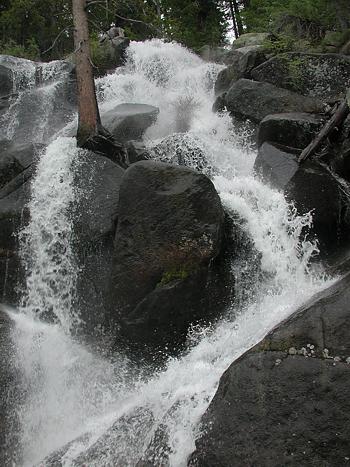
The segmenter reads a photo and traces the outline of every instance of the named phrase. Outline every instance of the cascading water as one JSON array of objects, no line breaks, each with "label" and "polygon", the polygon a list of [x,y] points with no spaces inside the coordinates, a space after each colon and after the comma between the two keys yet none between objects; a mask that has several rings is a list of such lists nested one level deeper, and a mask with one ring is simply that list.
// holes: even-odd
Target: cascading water
[{"label": "cascading water", "polygon": [[[144,137],[155,158],[175,161],[179,150],[187,154],[186,164],[198,168],[198,153],[205,156],[207,173],[212,177],[226,210],[239,216],[244,230],[261,256],[262,282],[254,285],[254,299],[238,304],[214,327],[193,330],[189,340],[189,350],[181,357],[169,359],[165,368],[145,380],[134,374],[127,360],[120,355],[110,362],[94,354],[73,339],[74,329],[78,321],[74,308],[74,291],[78,270],[75,264],[72,246],[72,221],[70,208],[80,195],[74,188],[73,164],[79,164],[80,153],[75,147],[75,140],[65,137],[56,139],[42,154],[32,183],[31,220],[21,235],[23,256],[28,275],[27,286],[20,313],[12,315],[16,323],[15,337],[26,396],[20,409],[22,465],[36,464],[51,453],[64,465],[115,466],[134,466],[141,458],[150,455],[148,446],[153,444],[152,460],[158,465],[185,466],[188,455],[193,451],[200,420],[216,390],[221,375],[232,362],[261,339],[311,295],[326,284],[309,270],[309,261],[316,247],[306,240],[299,241],[300,231],[311,222],[310,216],[298,217],[280,193],[263,184],[252,175],[254,153],[241,145],[244,135],[237,135],[228,116],[215,115],[211,112],[214,79],[221,66],[207,63],[177,44],[166,44],[154,39],[148,43],[131,43],[127,65],[97,82],[102,113],[123,102],[148,103],[160,107],[160,117]],[[176,144],[168,143],[166,155],[155,149],[159,140],[180,130],[187,133],[176,133]],[[41,316],[49,317],[51,324],[42,321]]]},{"label": "cascading water", "polygon": [[37,143],[47,142],[52,135],[72,117],[72,106],[69,101],[69,84],[72,65],[66,62],[58,61],[47,63],[35,63],[29,60],[21,59],[0,55],[0,64],[11,69],[12,75],[13,87],[8,109],[0,118],[0,139],[14,140],[18,143],[32,142]]}]

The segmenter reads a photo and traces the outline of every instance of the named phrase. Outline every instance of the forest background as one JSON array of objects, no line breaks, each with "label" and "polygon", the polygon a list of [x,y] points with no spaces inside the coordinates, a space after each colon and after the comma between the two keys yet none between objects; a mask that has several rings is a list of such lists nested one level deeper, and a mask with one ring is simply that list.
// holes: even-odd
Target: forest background
[{"label": "forest background", "polygon": [[[344,41],[344,35],[350,35],[350,0],[92,0],[87,2],[89,18],[93,60],[98,61],[98,43],[99,35],[113,24],[124,28],[126,36],[133,40],[142,40],[156,38],[178,42],[197,52],[205,45],[214,47],[227,45],[230,39],[247,32],[270,32],[274,37],[273,46],[279,51],[296,50],[321,51],[330,35],[336,40]],[[73,24],[71,6],[71,0],[3,0],[0,5],[0,53],[45,61],[64,58],[73,51]]]}]

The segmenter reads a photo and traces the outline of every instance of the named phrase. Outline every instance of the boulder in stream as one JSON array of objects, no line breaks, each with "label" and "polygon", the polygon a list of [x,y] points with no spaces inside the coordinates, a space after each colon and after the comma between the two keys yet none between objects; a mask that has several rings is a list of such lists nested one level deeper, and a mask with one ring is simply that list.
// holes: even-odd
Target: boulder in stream
[{"label": "boulder in stream", "polygon": [[117,106],[113,109],[107,112],[102,115],[102,125],[115,137],[118,142],[125,142],[131,140],[136,140],[141,139],[144,133],[157,119],[159,112],[159,108],[145,104],[141,104],[125,103]]},{"label": "boulder in stream", "polygon": [[314,160],[306,160],[300,166],[298,162],[299,151],[292,148],[266,142],[260,147],[255,163],[255,170],[269,183],[277,189],[283,190],[288,200],[294,204],[299,214],[311,213],[313,220],[309,234],[318,240],[321,253],[327,256],[332,255],[337,250],[348,246],[350,230],[350,198],[349,189],[345,181],[332,172],[326,165]]},{"label": "boulder in stream", "polygon": [[231,86],[228,91],[225,98],[227,109],[234,115],[241,118],[259,122],[268,115],[289,112],[322,113],[325,109],[324,105],[319,99],[311,97],[305,97],[285,89],[277,87],[269,83],[258,82],[246,79],[240,79]]},{"label": "boulder in stream", "polygon": [[304,149],[313,139],[322,127],[324,120],[321,116],[307,113],[295,112],[290,112],[288,113],[276,114],[268,115],[260,122],[258,134],[258,146],[261,146],[265,142],[272,142],[300,149]]},{"label": "boulder in stream", "polygon": [[350,408],[349,388],[350,382],[350,343],[348,330],[350,325],[349,301],[350,297],[350,275],[348,275],[317,296],[268,335],[264,340],[233,363],[221,378],[218,390],[202,420],[202,431],[188,465],[192,467],[249,467],[256,465],[260,467],[298,466],[346,466],[349,460]]},{"label": "boulder in stream", "polygon": [[113,260],[113,272],[110,284],[111,295],[109,300],[110,322],[121,329],[123,335],[131,342],[157,346],[162,346],[184,339],[190,323],[207,316],[208,312],[206,292],[208,285],[209,265],[219,254],[222,240],[224,215],[220,200],[211,181],[205,176],[185,167],[178,167],[156,162],[144,161],[132,165],[125,173],[120,190],[118,224],[115,239],[115,252]]},{"label": "boulder in stream", "polygon": [[229,66],[221,71],[218,75],[215,84],[215,94],[219,95],[227,91],[233,82],[241,78],[251,78],[251,71],[266,60],[266,57],[263,48],[260,46],[247,46],[230,51],[227,55],[226,62]]}]

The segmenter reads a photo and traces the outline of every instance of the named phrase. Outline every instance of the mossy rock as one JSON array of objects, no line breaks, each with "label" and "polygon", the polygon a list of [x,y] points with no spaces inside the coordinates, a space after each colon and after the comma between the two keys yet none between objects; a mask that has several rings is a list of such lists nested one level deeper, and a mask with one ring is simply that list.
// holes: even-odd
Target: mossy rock
[{"label": "mossy rock", "polygon": [[300,53],[291,52],[278,55],[263,63],[252,71],[252,75],[255,80],[263,82],[267,82],[286,89],[296,92],[305,96],[321,98],[324,101],[332,103],[342,98],[345,92],[346,88],[350,86],[350,58],[337,54]]},{"label": "mossy rock", "polygon": [[236,49],[244,47],[249,46],[263,45],[266,40],[268,40],[271,35],[270,33],[248,33],[241,35],[239,38],[234,41],[232,45],[232,49]]}]

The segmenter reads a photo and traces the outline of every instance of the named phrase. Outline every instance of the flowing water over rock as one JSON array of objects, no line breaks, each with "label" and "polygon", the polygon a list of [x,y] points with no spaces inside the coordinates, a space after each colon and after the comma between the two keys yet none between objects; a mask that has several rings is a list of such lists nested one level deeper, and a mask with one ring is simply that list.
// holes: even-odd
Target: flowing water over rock
[{"label": "flowing water over rock", "polygon": [[50,137],[72,117],[74,102],[70,89],[70,82],[73,78],[71,74],[74,67],[69,62],[55,61],[48,63],[37,63],[23,59],[0,55],[0,64],[11,69],[12,73],[12,92],[8,98],[9,106],[5,113],[0,117],[0,139],[14,140],[18,143],[30,141],[36,143],[47,142]]},{"label": "flowing water over rock", "polygon": [[[170,358],[164,368],[142,377],[143,369],[137,369],[122,355],[115,355],[113,359],[106,359],[79,342],[76,336],[79,319],[75,310],[75,285],[79,271],[74,260],[72,222],[72,206],[78,202],[81,192],[75,188],[73,176],[83,152],[76,149],[74,139],[61,137],[53,141],[42,153],[32,184],[32,198],[29,205],[31,221],[21,234],[22,254],[27,272],[27,287],[18,313],[10,312],[16,324],[14,335],[17,348],[17,364],[21,372],[25,395],[18,409],[20,428],[20,465],[47,465],[132,466],[149,460],[152,465],[185,466],[189,455],[193,452],[201,418],[215,392],[221,375],[232,362],[255,344],[310,296],[325,285],[325,281],[310,270],[309,261],[317,248],[306,239],[299,241],[300,232],[311,222],[310,216],[297,217],[293,208],[287,204],[282,194],[261,183],[253,174],[254,153],[245,143],[246,135],[236,133],[228,116],[213,115],[211,108],[214,97],[213,84],[221,66],[206,63],[177,44],[167,44],[155,40],[148,43],[131,43],[127,65],[97,82],[102,113],[124,102],[156,105],[161,110],[157,122],[147,131],[145,138],[150,152],[156,159],[169,160],[172,151],[187,154],[186,164],[198,169],[198,157],[205,159],[205,172],[211,176],[227,212],[237,219],[260,255],[262,274],[259,283],[254,282],[253,265],[244,260],[244,251],[240,256],[239,268],[233,264],[234,274],[246,278],[239,283],[248,289],[248,300],[236,300],[220,322],[210,327],[193,329],[188,340],[188,350],[177,358]],[[155,149],[162,139],[176,132],[176,145],[167,145],[167,153]]]}]

